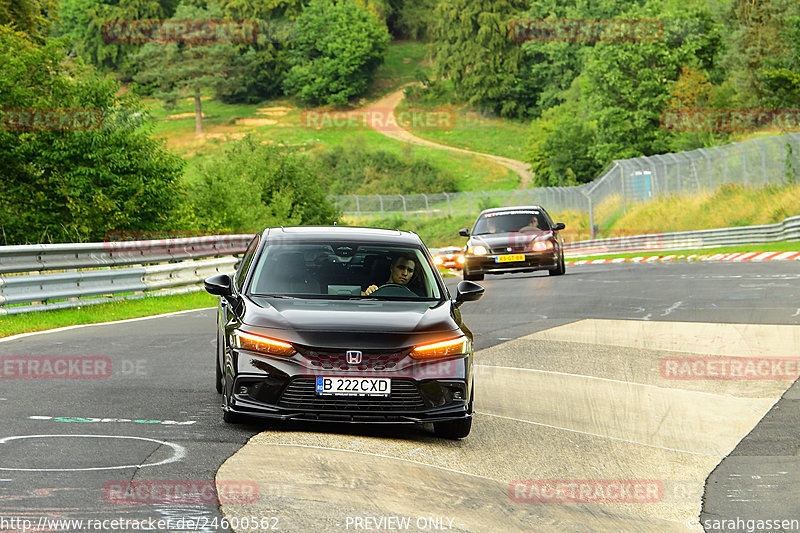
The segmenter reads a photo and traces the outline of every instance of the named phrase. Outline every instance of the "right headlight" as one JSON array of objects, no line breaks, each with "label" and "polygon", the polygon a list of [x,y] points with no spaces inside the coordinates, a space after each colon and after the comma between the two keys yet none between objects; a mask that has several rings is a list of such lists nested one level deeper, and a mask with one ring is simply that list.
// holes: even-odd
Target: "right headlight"
[{"label": "right headlight", "polygon": [[478,245],[474,246],[469,246],[467,251],[469,254],[476,255],[485,255],[489,252],[488,251],[486,247],[482,245]]},{"label": "right headlight", "polygon": [[276,356],[288,357],[293,355],[297,352],[292,345],[283,341],[236,330],[234,333],[234,343],[237,348],[259,353]]}]

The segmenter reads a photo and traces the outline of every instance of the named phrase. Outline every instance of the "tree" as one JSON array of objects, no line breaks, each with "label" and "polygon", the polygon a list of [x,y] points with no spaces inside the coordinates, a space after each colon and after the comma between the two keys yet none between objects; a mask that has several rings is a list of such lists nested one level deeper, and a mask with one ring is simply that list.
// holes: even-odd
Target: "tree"
[{"label": "tree", "polygon": [[[225,86],[226,79],[240,73],[242,66],[251,58],[239,56],[232,42],[201,42],[171,42],[165,43],[151,42],[146,44],[132,58],[141,64],[141,69],[134,79],[140,84],[152,84],[156,86],[155,96],[163,99],[170,105],[188,93],[194,98],[196,134],[202,134],[202,111],[201,90],[208,88],[220,93]],[[171,20],[219,20],[222,15],[216,6],[206,10],[181,3]]]},{"label": "tree", "polygon": [[594,158],[592,147],[595,141],[596,125],[588,117],[588,112],[585,108],[586,102],[582,97],[581,84],[584,80],[579,78],[574,81],[570,90],[566,92],[564,103],[547,109],[540,118],[533,121],[528,146],[528,158],[532,165],[532,170],[535,174],[534,182],[535,186],[567,186],[590,182],[596,177],[603,165]]},{"label": "tree", "polygon": [[254,137],[248,136],[235,142],[227,149],[224,157],[213,160],[201,169],[201,180],[191,189],[193,210],[205,231],[235,232],[239,233],[259,231],[268,226],[310,224],[332,224],[338,217],[335,208],[326,198],[327,193],[320,183],[320,177],[307,157],[288,147],[261,143]]},{"label": "tree", "polygon": [[0,0],[0,25],[7,25],[12,29],[24,33],[33,41],[40,44],[44,41],[58,12],[58,0]]},{"label": "tree", "polygon": [[63,39],[52,41],[40,47],[24,35],[0,26],[0,62],[4,67],[0,82],[0,108],[4,110],[0,129],[0,228],[5,244],[20,244],[33,242],[102,240],[107,232],[125,230],[157,230],[172,227],[178,216],[181,194],[178,184],[183,164],[180,158],[164,150],[163,143],[150,137],[152,123],[143,121],[145,109],[132,95],[118,95],[119,83],[96,75],[79,60],[66,58]]},{"label": "tree", "polygon": [[643,8],[633,8],[624,15],[629,18],[656,18],[662,16],[663,36],[658,40],[635,42],[598,42],[588,53],[584,70],[586,76],[589,117],[597,122],[597,133],[593,150],[594,159],[604,165],[614,159],[669,152],[676,138],[676,134],[661,128],[661,115],[671,99],[674,86],[684,68],[710,69],[719,50],[719,28],[707,8],[688,6],[666,10],[661,1],[655,0]]},{"label": "tree", "polygon": [[175,0],[110,0],[102,3],[95,0],[61,0],[60,15],[55,35],[69,37],[71,44],[71,50],[76,54],[103,71],[119,73],[124,80],[130,80],[136,71],[136,64],[131,62],[129,56],[140,48],[141,44],[110,42],[107,38],[107,28],[109,24],[147,19],[166,19],[175,11]]},{"label": "tree", "polygon": [[349,100],[366,92],[379,65],[383,62],[390,38],[386,25],[373,14],[361,7],[353,0],[313,0],[297,19],[294,48],[290,56],[290,69],[284,84],[287,94],[295,95],[301,102],[314,105],[324,104],[345,105]]},{"label": "tree", "polygon": [[523,10],[526,4],[523,0],[441,0],[436,11],[437,26],[435,31],[436,51],[436,75],[440,78],[448,78],[453,81],[457,96],[471,105],[498,113],[504,116],[522,116],[528,113],[526,107],[511,95],[524,96],[524,91],[519,91],[519,74],[523,56],[519,45],[509,38],[508,26],[512,18]]},{"label": "tree", "polygon": [[[737,105],[755,107],[781,105],[781,100],[792,93],[792,77],[787,71],[797,73],[800,60],[797,47],[797,26],[800,21],[800,5],[794,0],[736,0],[731,3],[729,46],[721,62],[724,66],[739,95]],[[781,92],[775,99],[774,90]],[[783,93],[788,88],[788,94]]]}]

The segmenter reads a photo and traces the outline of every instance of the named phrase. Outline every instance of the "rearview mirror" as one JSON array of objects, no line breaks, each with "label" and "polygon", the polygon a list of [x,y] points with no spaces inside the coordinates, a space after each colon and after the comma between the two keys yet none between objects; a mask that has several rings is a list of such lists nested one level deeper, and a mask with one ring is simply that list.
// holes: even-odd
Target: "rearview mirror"
[{"label": "rearview mirror", "polygon": [[466,301],[477,301],[482,297],[485,291],[484,287],[472,281],[461,281],[457,287],[457,293],[455,301],[455,306],[458,307]]},{"label": "rearview mirror", "polygon": [[232,295],[231,278],[225,274],[219,274],[209,278],[204,281],[204,287],[207,292],[211,294],[226,297]]},{"label": "rearview mirror", "polygon": [[465,237],[469,237],[470,235],[470,233],[468,229],[466,228],[461,228],[459,231],[459,235]]}]

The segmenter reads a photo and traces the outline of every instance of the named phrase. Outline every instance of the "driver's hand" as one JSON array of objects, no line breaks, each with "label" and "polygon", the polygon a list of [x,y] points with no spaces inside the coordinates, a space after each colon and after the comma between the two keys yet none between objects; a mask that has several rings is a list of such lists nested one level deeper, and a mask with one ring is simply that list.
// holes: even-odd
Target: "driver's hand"
[{"label": "driver's hand", "polygon": [[364,291],[362,291],[362,295],[368,295],[378,289],[379,288],[375,285],[371,285]]}]

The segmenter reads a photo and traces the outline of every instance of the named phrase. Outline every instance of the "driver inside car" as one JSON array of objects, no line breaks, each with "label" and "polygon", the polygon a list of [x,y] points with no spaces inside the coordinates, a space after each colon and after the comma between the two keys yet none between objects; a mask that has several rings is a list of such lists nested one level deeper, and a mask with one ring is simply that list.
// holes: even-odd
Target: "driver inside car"
[{"label": "driver inside car", "polygon": [[[389,275],[388,280],[382,285],[393,284],[407,286],[409,282],[413,279],[415,270],[415,260],[410,256],[401,254],[394,258],[389,268]],[[361,292],[362,296],[369,295],[380,287],[374,284],[366,288],[366,290]]]}]

